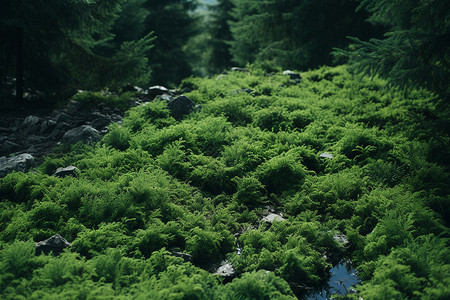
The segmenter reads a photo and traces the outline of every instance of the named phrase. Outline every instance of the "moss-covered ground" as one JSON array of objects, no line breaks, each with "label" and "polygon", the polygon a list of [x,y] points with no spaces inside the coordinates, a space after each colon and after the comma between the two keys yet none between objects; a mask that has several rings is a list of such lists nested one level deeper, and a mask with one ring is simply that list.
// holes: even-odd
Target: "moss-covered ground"
[{"label": "moss-covered ground", "polygon": [[[326,283],[333,263],[342,258],[351,259],[363,282],[349,298],[380,299],[450,299],[449,200],[449,112],[436,96],[422,90],[398,91],[379,79],[350,75],[343,66],[300,73],[304,79],[297,84],[279,72],[269,74],[253,66],[249,72],[233,72],[211,79],[187,78],[179,88],[202,108],[181,120],[173,119],[164,101],[157,100],[128,111],[121,127],[114,123],[102,141],[94,145],[62,146],[30,173],[13,173],[0,180],[0,299],[289,299],[302,296]],[[57,233],[65,237],[73,245],[59,256],[45,255],[35,256],[35,242],[45,239]],[[232,263],[237,277],[229,283],[211,271],[225,258]],[[75,165],[80,171],[77,175],[61,178],[51,176],[56,168]],[[271,208],[285,219],[272,224],[261,221]],[[193,256],[191,263],[167,251],[173,248]],[[336,234],[345,234],[348,244],[336,239]],[[333,157],[320,157],[325,152]]]}]

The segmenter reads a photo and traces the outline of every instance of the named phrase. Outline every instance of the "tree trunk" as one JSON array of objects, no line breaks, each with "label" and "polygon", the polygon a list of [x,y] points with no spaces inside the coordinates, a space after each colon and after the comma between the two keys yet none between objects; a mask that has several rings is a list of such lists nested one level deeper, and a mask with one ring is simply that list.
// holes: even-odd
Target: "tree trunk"
[{"label": "tree trunk", "polygon": [[24,57],[23,48],[23,44],[24,34],[22,29],[18,27],[16,34],[16,98],[18,102],[22,102],[23,100],[24,82],[23,76],[24,78],[24,68],[23,55]]}]

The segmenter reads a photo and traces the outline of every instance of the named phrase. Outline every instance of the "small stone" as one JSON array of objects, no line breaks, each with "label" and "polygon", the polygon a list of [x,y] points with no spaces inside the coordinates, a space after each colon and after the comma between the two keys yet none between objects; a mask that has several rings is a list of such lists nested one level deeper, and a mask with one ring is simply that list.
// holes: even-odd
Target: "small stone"
[{"label": "small stone", "polygon": [[302,79],[300,74],[298,73],[296,73],[290,70],[286,70],[281,74],[289,76],[291,80],[297,81],[301,81],[301,79]]},{"label": "small stone", "polygon": [[169,252],[174,256],[183,258],[185,262],[192,262],[193,260],[193,256],[189,254],[178,251],[179,250],[175,248],[171,248],[170,250],[169,248]]},{"label": "small stone", "polygon": [[168,107],[170,110],[172,115],[175,119],[180,120],[183,116],[188,114],[194,109],[195,105],[195,103],[191,101],[188,97],[182,95],[172,100],[168,103]]},{"label": "small stone", "polygon": [[67,105],[66,108],[70,115],[76,114],[78,111],[81,105],[81,103],[75,100],[71,100]]},{"label": "small stone", "polygon": [[238,67],[233,67],[232,66],[231,71],[236,72],[241,72],[245,73],[249,72],[247,69]]},{"label": "small stone", "polygon": [[26,117],[22,123],[22,127],[30,127],[35,125],[40,122],[41,119],[39,117],[32,115],[30,115]]},{"label": "small stone", "polygon": [[224,260],[214,274],[225,277],[232,277],[235,275],[235,271],[231,263],[226,260]]},{"label": "small stone", "polygon": [[36,243],[36,255],[40,255],[42,253],[48,254],[50,253],[54,253],[52,254],[57,255],[60,253],[66,248],[71,246],[71,244],[59,234],[57,234],[43,241],[41,241]]},{"label": "small stone", "polygon": [[76,174],[79,170],[77,167],[73,166],[69,166],[64,168],[61,167],[57,169],[53,175],[54,176],[59,177],[72,176]]},{"label": "small stone", "polygon": [[323,153],[319,155],[320,158],[324,158],[331,159],[333,158],[333,155],[330,153],[326,152]]},{"label": "small stone", "polygon": [[92,121],[92,127],[93,127],[98,130],[102,129],[104,127],[108,126],[112,121],[111,117],[110,117],[106,115],[102,115]]},{"label": "small stone", "polygon": [[56,121],[50,119],[48,120],[44,120],[46,121],[42,122],[41,127],[39,133],[42,134],[48,133],[52,131],[52,129],[56,127],[57,123]]},{"label": "small stone", "polygon": [[63,122],[69,123],[72,119],[73,118],[69,115],[63,112],[58,113],[55,117],[54,120],[54,121],[58,123]]},{"label": "small stone", "polygon": [[170,90],[163,86],[156,85],[156,86],[149,87],[145,92],[144,94],[152,100],[157,96],[164,95],[162,94],[166,94],[170,95],[174,92]]},{"label": "small stone", "polygon": [[277,221],[281,222],[286,220],[280,215],[272,213],[269,214],[263,218],[262,217],[262,221],[270,223],[274,223],[272,222]]},{"label": "small stone", "polygon": [[333,238],[334,240],[343,245],[347,245],[349,242],[347,236],[343,234],[336,234]]}]

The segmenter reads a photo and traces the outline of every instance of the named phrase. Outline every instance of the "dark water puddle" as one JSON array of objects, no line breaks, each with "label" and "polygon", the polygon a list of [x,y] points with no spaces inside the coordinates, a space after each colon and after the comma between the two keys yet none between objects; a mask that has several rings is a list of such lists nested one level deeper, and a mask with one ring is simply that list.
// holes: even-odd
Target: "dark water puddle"
[{"label": "dark water puddle", "polygon": [[315,291],[305,298],[308,300],[323,300],[330,299],[332,294],[343,295],[354,292],[353,287],[357,284],[361,282],[354,269],[349,261],[345,261],[340,263],[334,267],[329,271],[331,276],[329,280],[328,285],[320,291]]}]

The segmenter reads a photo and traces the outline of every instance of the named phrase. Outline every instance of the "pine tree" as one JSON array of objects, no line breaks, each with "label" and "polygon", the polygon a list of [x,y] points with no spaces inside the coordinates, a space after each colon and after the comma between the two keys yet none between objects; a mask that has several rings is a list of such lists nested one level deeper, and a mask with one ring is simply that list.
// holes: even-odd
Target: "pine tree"
[{"label": "pine tree", "polygon": [[148,32],[154,31],[156,37],[155,46],[149,54],[151,69],[152,67],[152,83],[157,84],[177,84],[184,78],[192,74],[192,70],[189,64],[187,55],[183,48],[191,37],[195,35],[196,31],[196,21],[195,17],[192,13],[197,6],[197,0],[168,0],[164,1],[156,0],[147,0],[143,6],[150,12],[145,21],[145,31]]},{"label": "pine tree", "polygon": [[391,84],[398,85],[405,88],[411,85],[427,88],[441,96],[447,103],[450,99],[450,87],[448,78],[450,78],[450,2],[446,0],[399,0],[395,1],[381,0],[360,0],[359,10],[366,9],[372,14],[372,19],[380,20],[391,28],[382,39],[371,39],[368,43],[356,38],[352,38],[356,45],[353,51],[337,50],[336,53],[346,55],[354,69],[373,74],[377,73],[389,80]]},{"label": "pine tree", "polygon": [[16,76],[16,93],[18,100],[22,99],[25,78],[27,87],[37,89],[51,94],[55,92],[62,93],[69,88],[100,87],[109,84],[116,84],[149,70],[142,64],[146,63],[144,53],[151,48],[151,36],[146,36],[141,40],[127,43],[114,55],[110,57],[101,57],[92,50],[100,43],[112,39],[113,35],[110,30],[120,13],[121,5],[125,0],[116,1],[100,0],[16,0],[14,1],[1,1],[0,6],[0,32],[2,42],[0,46],[1,66],[2,73],[0,79],[2,83],[10,76]]},{"label": "pine tree", "polygon": [[348,0],[278,0],[256,1],[247,0],[241,1],[235,0],[236,8],[233,14],[238,21],[230,23],[234,39],[231,48],[234,60],[240,64],[247,62],[269,60],[283,67],[303,69],[316,67],[320,65],[333,63],[333,57],[330,53],[333,46],[345,47],[348,43],[346,36],[355,33],[369,37],[377,34],[377,28],[365,21],[368,15],[364,12],[355,13],[356,3]]},{"label": "pine tree", "polygon": [[231,14],[234,7],[232,0],[219,0],[215,6],[211,6],[212,14],[212,19],[209,23],[211,35],[211,53],[209,61],[209,71],[212,73],[217,73],[229,68],[231,65],[231,61],[232,57],[230,51],[230,47],[229,43],[232,39],[231,30],[230,32],[229,22],[234,20]]}]

